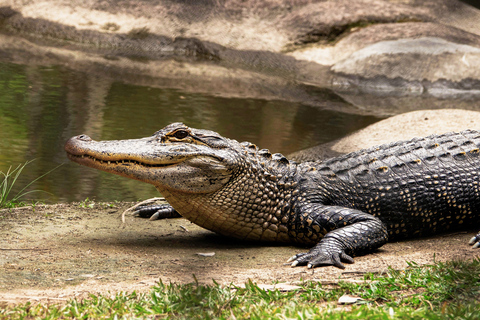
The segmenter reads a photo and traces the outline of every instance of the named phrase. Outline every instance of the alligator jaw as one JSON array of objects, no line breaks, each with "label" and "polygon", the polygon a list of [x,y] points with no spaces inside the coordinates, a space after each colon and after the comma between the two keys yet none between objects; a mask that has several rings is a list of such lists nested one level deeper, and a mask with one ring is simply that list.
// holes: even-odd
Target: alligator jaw
[{"label": "alligator jaw", "polygon": [[[153,183],[148,177],[152,175],[151,169],[159,168],[159,169],[179,163],[182,159],[173,159],[146,157],[142,150],[146,150],[147,140],[149,138],[118,141],[102,141],[98,142],[91,139],[85,135],[81,135],[72,138],[67,141],[65,145],[65,149],[70,160],[85,166],[95,168],[100,170],[143,181]],[[142,161],[137,160],[142,158]]]},{"label": "alligator jaw", "polygon": [[216,154],[212,154],[211,148],[203,145],[194,145],[183,143],[163,143],[155,136],[138,139],[103,141],[95,141],[85,135],[81,135],[69,139],[64,146],[70,160],[82,165],[152,184],[161,189],[191,193],[208,193],[218,189],[227,182],[230,176],[222,158]]},{"label": "alligator jaw", "polygon": [[67,150],[67,155],[70,160],[77,163],[90,167],[107,171],[111,171],[116,166],[135,166],[153,168],[158,168],[170,166],[177,163],[161,163],[153,164],[125,158],[117,160],[113,159],[104,159],[98,158],[87,153],[82,154],[78,154],[70,153]]},{"label": "alligator jaw", "polygon": [[[143,181],[150,182],[138,177],[138,173],[142,170],[154,170],[155,168],[159,168],[176,165],[175,163],[161,164],[151,164],[143,163],[139,161],[127,159],[115,160],[103,160],[94,156],[87,154],[75,155],[77,154],[69,153],[67,151],[67,155],[70,160],[79,164],[104,171],[113,173],[130,178],[132,178]],[[132,171],[133,169],[137,174],[135,175],[129,174],[128,171]]]}]

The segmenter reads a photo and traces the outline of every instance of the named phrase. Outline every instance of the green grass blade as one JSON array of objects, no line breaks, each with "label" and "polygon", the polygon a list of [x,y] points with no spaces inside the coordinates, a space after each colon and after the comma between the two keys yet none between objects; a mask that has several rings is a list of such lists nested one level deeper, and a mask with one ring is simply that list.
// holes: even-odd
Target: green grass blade
[{"label": "green grass blade", "polygon": [[14,169],[10,166],[6,173],[0,172],[3,176],[3,179],[0,185],[0,208],[13,207],[17,203],[20,198],[25,196],[33,192],[47,192],[42,190],[38,190],[24,191],[34,183],[48,174],[55,170],[63,164],[61,164],[47,172],[38,177],[30,182],[25,186],[14,196],[9,200],[8,199],[13,187],[26,166],[35,160],[28,160],[24,164],[20,164]]},{"label": "green grass blade", "polygon": [[[62,163],[47,172],[36,178],[29,183],[23,188],[19,191],[11,201],[14,202],[16,202],[19,198],[23,197],[28,194],[34,192],[44,192],[49,193],[43,190],[33,190],[26,192],[23,191],[40,179],[44,177],[53,171],[57,169],[64,164]],[[22,171],[25,166],[35,160],[30,160],[32,161],[27,161],[25,164],[22,168]]]},{"label": "green grass blade", "polygon": [[0,207],[4,207],[7,202],[8,195],[9,195],[16,179],[15,177],[13,182],[9,183],[9,179],[11,178],[12,174],[16,173],[19,170],[23,170],[22,166],[20,165],[12,171],[12,167],[10,166],[6,173],[1,172],[4,177],[2,183],[2,195],[0,203]]}]

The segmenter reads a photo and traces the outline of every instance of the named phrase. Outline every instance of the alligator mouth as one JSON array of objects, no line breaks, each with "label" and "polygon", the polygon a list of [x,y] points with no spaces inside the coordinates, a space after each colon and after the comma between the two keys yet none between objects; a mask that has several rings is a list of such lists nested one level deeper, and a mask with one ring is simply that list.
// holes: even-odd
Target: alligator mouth
[{"label": "alligator mouth", "polygon": [[67,153],[69,159],[75,162],[88,166],[93,167],[102,166],[106,167],[113,166],[137,165],[143,167],[155,168],[159,168],[172,166],[178,163],[176,163],[152,164],[130,159],[110,160],[101,159],[90,155],[86,154],[79,155],[71,153]]}]

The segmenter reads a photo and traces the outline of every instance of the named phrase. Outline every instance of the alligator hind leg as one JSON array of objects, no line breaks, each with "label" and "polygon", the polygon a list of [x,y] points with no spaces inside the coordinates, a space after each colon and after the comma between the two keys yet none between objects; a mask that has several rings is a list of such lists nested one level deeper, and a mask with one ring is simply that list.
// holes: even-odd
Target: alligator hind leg
[{"label": "alligator hind leg", "polygon": [[327,206],[315,204],[309,204],[304,208],[303,217],[299,225],[301,233],[308,234],[304,231],[323,230],[327,232],[317,245],[308,252],[299,254],[289,259],[293,266],[302,265],[306,265],[310,268],[321,266],[327,266],[331,265],[340,268],[345,268],[342,262],[353,263],[352,256],[366,254],[380,247],[387,242],[388,238],[387,229],[381,220],[371,215],[358,210],[343,207],[333,206]]},{"label": "alligator hind leg", "polygon": [[169,204],[162,204],[160,205],[143,205],[136,208],[132,213],[133,215],[137,215],[143,218],[148,218],[151,220],[155,220],[169,218],[178,218],[182,216]]},{"label": "alligator hind leg", "polygon": [[125,215],[128,213],[132,215],[136,215],[144,218],[148,218],[151,220],[155,220],[169,218],[178,218],[182,216],[169,204],[149,205],[148,204],[160,200],[163,201],[166,199],[157,197],[145,200],[125,210],[122,214],[122,220],[125,224]]},{"label": "alligator hind leg", "polygon": [[473,246],[473,248],[480,248],[480,231],[476,236],[472,237],[469,242],[469,244]]}]

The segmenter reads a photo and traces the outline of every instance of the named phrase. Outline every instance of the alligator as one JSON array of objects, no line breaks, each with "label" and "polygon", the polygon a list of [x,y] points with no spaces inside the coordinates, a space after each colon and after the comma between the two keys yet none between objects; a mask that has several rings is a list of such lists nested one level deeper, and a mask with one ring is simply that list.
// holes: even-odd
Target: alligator
[{"label": "alligator", "polygon": [[[257,241],[272,241],[314,246],[309,251],[295,255],[288,260],[292,266],[305,265],[310,268],[321,266],[333,266],[344,268],[344,263],[353,263],[352,257],[371,253],[388,241],[430,235],[453,230],[465,229],[479,222],[480,131],[469,130],[458,133],[449,133],[387,144],[358,151],[323,161],[296,163],[280,154],[257,148],[254,144],[227,139],[212,131],[191,128],[181,123],[173,123],[146,138],[125,140],[95,141],[85,135],[73,137],[65,145],[68,157],[79,164],[153,184],[169,204],[143,208],[144,215],[149,216],[155,211],[160,218],[181,216],[204,228],[226,236]],[[480,247],[480,232],[469,241],[476,248]]]}]

